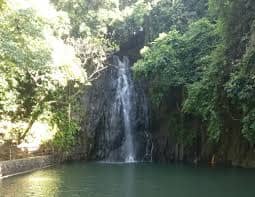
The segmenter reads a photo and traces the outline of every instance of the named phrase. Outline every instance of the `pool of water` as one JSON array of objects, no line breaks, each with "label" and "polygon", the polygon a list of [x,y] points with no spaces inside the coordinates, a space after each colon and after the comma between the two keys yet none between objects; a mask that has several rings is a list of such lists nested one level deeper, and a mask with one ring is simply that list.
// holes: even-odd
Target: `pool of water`
[{"label": "pool of water", "polygon": [[141,163],[133,164],[115,164],[93,163],[71,163],[22,175],[0,180],[0,197],[80,197],[255,197],[255,170],[230,168],[217,168],[199,167],[180,165],[166,165]]}]

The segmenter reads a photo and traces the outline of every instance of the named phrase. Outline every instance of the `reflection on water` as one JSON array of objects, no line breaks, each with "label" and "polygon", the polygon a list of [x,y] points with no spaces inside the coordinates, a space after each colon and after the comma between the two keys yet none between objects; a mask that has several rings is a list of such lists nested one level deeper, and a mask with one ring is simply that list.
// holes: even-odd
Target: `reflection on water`
[{"label": "reflection on water", "polygon": [[255,170],[239,169],[209,168],[197,168],[189,166],[173,165],[139,164],[115,164],[93,163],[74,163],[60,166],[10,178],[0,181],[0,197],[92,197],[182,197],[255,197],[255,191],[254,182],[255,180]]},{"label": "reflection on water", "polygon": [[125,169],[123,178],[123,182],[125,187],[125,191],[124,196],[126,197],[135,196],[134,189],[134,181],[135,183],[134,176],[134,172],[135,174],[134,169],[135,171],[134,165],[130,164],[126,164],[130,166],[126,168]]},{"label": "reflection on water", "polygon": [[[15,177],[11,177],[7,179],[0,181],[0,196],[7,197],[16,197],[22,196],[26,197],[37,196],[57,196],[58,189],[60,184],[60,178],[57,174],[55,170],[49,170],[45,175],[45,171],[41,171],[32,173],[27,175],[22,175]],[[48,175],[49,171],[51,175],[49,177]]]}]

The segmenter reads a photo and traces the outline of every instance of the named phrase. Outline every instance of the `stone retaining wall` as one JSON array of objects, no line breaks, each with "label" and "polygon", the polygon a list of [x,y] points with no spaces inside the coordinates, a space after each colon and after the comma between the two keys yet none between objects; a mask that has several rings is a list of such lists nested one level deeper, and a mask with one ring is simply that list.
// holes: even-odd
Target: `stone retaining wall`
[{"label": "stone retaining wall", "polygon": [[6,177],[15,175],[31,171],[38,169],[45,168],[51,166],[55,164],[55,159],[52,157],[54,156],[40,156],[36,157],[33,157],[24,159],[12,160],[8,161],[4,161],[0,162],[0,179]]}]

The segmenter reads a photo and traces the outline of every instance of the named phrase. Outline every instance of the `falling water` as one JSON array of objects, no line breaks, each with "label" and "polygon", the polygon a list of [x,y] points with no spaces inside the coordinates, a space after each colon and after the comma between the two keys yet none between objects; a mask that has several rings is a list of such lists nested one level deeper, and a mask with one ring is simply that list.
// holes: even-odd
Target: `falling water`
[{"label": "falling water", "polygon": [[133,80],[131,65],[128,58],[126,57],[121,58],[117,56],[113,56],[108,60],[111,60],[111,66],[103,72],[99,79],[95,81],[92,88],[82,97],[82,101],[86,109],[86,114],[83,125],[90,143],[87,149],[91,158],[107,163],[126,162],[149,161],[151,157],[152,148],[151,145],[152,142],[149,130],[149,111],[147,99],[145,92],[147,85],[140,80]]},{"label": "falling water", "polygon": [[117,118],[115,116],[121,113],[123,120],[124,128],[125,140],[121,148],[121,151],[125,162],[134,162],[135,160],[135,152],[134,148],[132,132],[134,127],[133,126],[131,118],[132,110],[134,103],[133,98],[132,100],[134,89],[133,84],[131,78],[129,62],[129,60],[127,57],[123,57],[123,61],[122,62],[118,56],[114,56],[114,61],[118,70],[117,87],[116,91],[116,95],[112,116],[112,120],[114,120]]}]

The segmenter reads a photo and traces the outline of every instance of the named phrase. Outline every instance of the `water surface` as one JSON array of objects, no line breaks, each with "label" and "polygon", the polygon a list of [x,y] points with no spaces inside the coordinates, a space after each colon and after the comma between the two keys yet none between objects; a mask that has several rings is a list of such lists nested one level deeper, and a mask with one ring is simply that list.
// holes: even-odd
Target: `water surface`
[{"label": "water surface", "polygon": [[9,178],[0,181],[0,196],[3,197],[68,197],[255,197],[255,170],[228,168],[218,168],[198,167],[179,165],[139,164],[115,164],[93,163],[71,163],[52,168],[34,172],[27,174]]}]

